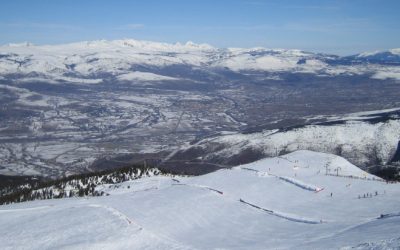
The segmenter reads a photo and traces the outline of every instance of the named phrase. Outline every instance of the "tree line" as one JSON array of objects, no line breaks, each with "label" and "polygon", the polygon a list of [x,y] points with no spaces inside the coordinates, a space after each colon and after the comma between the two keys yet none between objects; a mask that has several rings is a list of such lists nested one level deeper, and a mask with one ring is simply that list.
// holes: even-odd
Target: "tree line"
[{"label": "tree line", "polygon": [[52,199],[72,197],[93,196],[98,196],[107,195],[104,191],[100,191],[96,189],[97,186],[105,184],[114,184],[136,179],[146,176],[160,175],[161,174],[165,175],[170,174],[156,168],[140,165],[133,165],[116,169],[103,171],[78,174],[69,176],[54,180],[45,180],[37,178],[31,178],[22,184],[3,186],[0,193],[0,205],[28,201],[42,199]]}]

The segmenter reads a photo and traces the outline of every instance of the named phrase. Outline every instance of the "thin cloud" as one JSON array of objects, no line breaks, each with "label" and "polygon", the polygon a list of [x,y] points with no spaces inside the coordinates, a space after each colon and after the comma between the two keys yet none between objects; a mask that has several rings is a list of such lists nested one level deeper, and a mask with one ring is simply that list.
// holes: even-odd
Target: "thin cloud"
[{"label": "thin cloud", "polygon": [[119,30],[133,30],[142,29],[146,26],[143,24],[137,23],[133,23],[131,24],[127,24],[120,26],[115,29]]},{"label": "thin cloud", "polygon": [[34,29],[47,29],[76,30],[80,29],[80,28],[76,26],[63,24],[49,23],[26,22],[25,22],[17,22],[13,23],[0,23],[1,28],[2,27],[17,28],[25,29],[27,28]]},{"label": "thin cloud", "polygon": [[360,19],[352,18],[346,19],[325,21],[327,20],[315,20],[307,22],[287,23],[282,28],[286,30],[293,31],[316,32],[323,33],[346,32],[353,31],[357,31],[375,30],[381,28],[374,24],[370,20],[361,18]]},{"label": "thin cloud", "polygon": [[187,25],[172,25],[152,26],[147,28],[151,29],[153,28],[160,29],[168,29],[172,30],[187,29],[209,30],[270,30],[279,29],[283,27],[281,26],[265,24],[255,24],[253,25],[215,25],[211,26]]},{"label": "thin cloud", "polygon": [[258,25],[242,25],[224,26],[213,26],[205,27],[203,28],[210,29],[220,29],[239,30],[272,30],[279,29],[280,27],[276,25],[262,24]]},{"label": "thin cloud", "polygon": [[289,6],[284,6],[284,8],[291,9],[313,10],[339,10],[340,8],[339,6],[335,6],[317,5],[287,5]]},{"label": "thin cloud", "polygon": [[[370,30],[375,30],[381,28],[368,19],[362,18],[346,18],[341,20],[335,19],[330,20],[318,19],[304,21],[294,22],[263,24],[247,24],[225,25],[184,25],[186,24],[178,25],[166,25],[146,26],[146,28],[150,30],[154,29],[173,30],[188,30],[193,29],[207,31],[226,30],[235,31],[233,30],[242,31],[274,31],[279,30],[290,31],[305,32],[328,33],[347,32],[357,30],[361,31]],[[119,29],[139,29],[143,27],[141,24],[132,24],[119,27]]]},{"label": "thin cloud", "polygon": [[263,6],[264,5],[270,5],[270,3],[263,2],[259,1],[243,1],[244,4],[253,5]]},{"label": "thin cloud", "polygon": [[250,0],[248,1],[243,1],[243,3],[247,5],[262,6],[268,6],[273,8],[290,9],[312,10],[329,10],[327,11],[334,10],[338,10],[341,8],[337,5],[326,5],[322,4],[318,5],[310,5],[306,4],[300,5],[287,4],[283,4],[279,1],[270,1],[266,2],[264,1]]}]

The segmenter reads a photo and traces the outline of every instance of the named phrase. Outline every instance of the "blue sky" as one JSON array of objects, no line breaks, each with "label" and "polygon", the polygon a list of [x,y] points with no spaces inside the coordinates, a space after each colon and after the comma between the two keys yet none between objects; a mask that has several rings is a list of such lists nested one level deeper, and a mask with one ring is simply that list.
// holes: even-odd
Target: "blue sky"
[{"label": "blue sky", "polygon": [[168,42],[185,42],[189,40],[199,43],[208,43],[217,47],[248,47],[261,46],[271,48],[297,48],[306,50],[342,54],[351,54],[363,51],[380,50],[400,47],[400,0],[254,0],[185,0],[145,0],[141,1],[107,0],[1,0],[0,5],[0,44],[29,41],[38,44],[50,44],[71,42],[85,40],[135,38],[134,39]]}]

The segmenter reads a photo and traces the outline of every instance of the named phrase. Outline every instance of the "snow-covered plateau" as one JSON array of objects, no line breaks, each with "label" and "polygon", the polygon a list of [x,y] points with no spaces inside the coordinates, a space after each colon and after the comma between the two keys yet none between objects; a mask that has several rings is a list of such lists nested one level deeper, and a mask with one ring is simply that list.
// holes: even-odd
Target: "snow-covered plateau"
[{"label": "snow-covered plateau", "polygon": [[107,192],[108,196],[40,200],[0,206],[0,249],[7,249],[400,249],[400,187],[398,183],[388,183],[377,177],[367,173],[340,157],[334,155],[301,150],[278,157],[267,158],[248,164],[195,177],[171,176],[153,176],[116,184],[97,186],[97,190]]}]

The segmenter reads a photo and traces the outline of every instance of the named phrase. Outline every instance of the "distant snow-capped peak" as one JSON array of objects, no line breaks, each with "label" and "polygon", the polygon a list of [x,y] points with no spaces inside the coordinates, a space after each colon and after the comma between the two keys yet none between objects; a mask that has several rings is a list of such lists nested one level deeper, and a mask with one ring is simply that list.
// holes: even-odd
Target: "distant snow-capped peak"
[{"label": "distant snow-capped peak", "polygon": [[[198,44],[191,41],[182,44],[178,42],[174,44],[170,43],[157,42],[141,40],[129,39],[123,39],[119,40],[102,40],[84,41],[71,43],[51,45],[38,45],[34,47],[47,48],[86,48],[96,48],[101,49],[113,47],[127,47],[131,48],[157,51],[191,50],[215,50],[217,49],[208,44]],[[11,43],[6,45],[6,47],[30,47],[35,45],[26,41],[22,43]],[[0,46],[0,48],[3,47],[5,46]]]},{"label": "distant snow-capped peak", "polygon": [[395,55],[400,55],[400,48],[393,48],[395,49],[385,50],[379,50],[371,52],[364,52],[357,55],[357,57],[368,57],[380,55],[386,54],[386,55],[390,54]]},{"label": "distant snow-capped peak", "polygon": [[397,79],[400,72],[400,49],[394,49],[384,52],[363,53],[355,56],[344,57],[303,51],[296,49],[270,49],[261,47],[247,48],[217,48],[207,44],[198,44],[190,41],[185,43],[169,43],[146,41],[131,39],[124,39],[120,40],[103,40],[87,41],[56,45],[34,45],[30,43],[12,44],[0,47],[0,76],[12,74],[27,75],[32,73],[44,75],[48,78],[59,78],[66,75],[75,75],[86,78],[98,73],[108,73],[116,76],[129,73],[135,65],[154,67],[163,67],[173,65],[184,65],[192,67],[206,67],[210,69],[223,67],[235,71],[253,71],[311,73],[322,75],[329,75],[346,74],[350,75],[367,73],[375,76],[379,74],[375,79],[386,77]]},{"label": "distant snow-capped peak", "polygon": [[397,48],[389,50],[392,54],[400,55],[400,48]]}]

